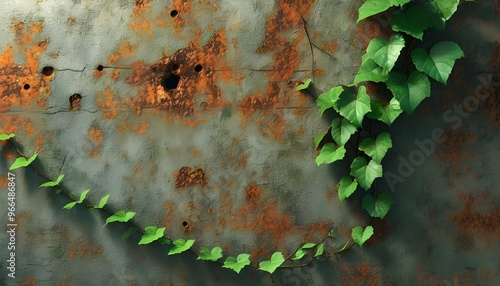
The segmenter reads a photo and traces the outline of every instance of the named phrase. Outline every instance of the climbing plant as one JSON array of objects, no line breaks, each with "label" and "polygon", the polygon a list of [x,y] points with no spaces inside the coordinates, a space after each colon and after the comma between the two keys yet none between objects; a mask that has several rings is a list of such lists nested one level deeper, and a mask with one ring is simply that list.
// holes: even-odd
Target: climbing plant
[{"label": "climbing plant", "polygon": [[[389,127],[401,113],[411,114],[423,100],[431,95],[431,83],[428,77],[445,85],[456,61],[465,55],[456,43],[449,41],[433,43],[424,38],[424,32],[429,29],[444,29],[446,21],[454,14],[460,1],[456,0],[434,0],[419,4],[406,0],[368,0],[360,7],[358,22],[366,18],[391,9],[390,24],[394,33],[388,39],[376,38],[371,40],[362,58],[359,70],[350,84],[334,86],[328,91],[320,95],[316,102],[321,113],[332,111],[335,115],[329,130],[315,137],[315,147],[320,149],[315,161],[317,165],[333,163],[342,160],[351,160],[349,171],[341,179],[337,186],[339,199],[343,201],[357,191],[363,191],[362,207],[372,217],[384,219],[393,203],[393,198],[389,193],[375,188],[376,180],[383,176],[383,159],[392,145],[390,133],[386,131],[375,133],[382,126]],[[37,154],[27,156],[20,152],[17,143],[13,140],[16,134],[0,134],[0,140],[11,142],[19,156],[8,170],[31,166],[38,175],[47,180],[39,188],[54,188],[56,192],[66,196],[71,201],[62,208],[71,209],[80,203],[92,210],[101,210],[109,215],[105,222],[105,226],[111,223],[127,223],[132,224],[122,237],[127,240],[134,232],[142,233],[138,245],[156,243],[169,246],[168,255],[175,255],[190,250],[195,243],[194,239],[185,240],[181,238],[172,241],[165,233],[166,228],[152,225],[141,229],[131,220],[136,217],[136,212],[125,210],[112,212],[106,208],[110,194],[103,196],[97,205],[90,203],[87,196],[91,189],[84,190],[80,194],[65,191],[61,186],[64,175],[60,174],[54,181],[40,173],[32,163],[37,159]],[[325,240],[335,238],[335,231],[331,230],[326,236],[316,243],[311,242],[303,243],[290,255],[286,257],[280,252],[274,252],[268,260],[252,264],[249,254],[245,253],[234,256],[224,257],[222,248],[218,246],[211,248],[201,247],[197,260],[216,261],[221,263],[223,268],[228,268],[238,273],[248,265],[266,272],[273,273],[279,268],[301,267],[307,265],[314,259],[321,256],[332,256],[350,248],[355,244],[362,246],[374,233],[373,227],[368,225],[353,227],[351,235],[353,240],[334,250],[325,249]],[[369,91],[368,84],[384,84],[391,93],[387,98]],[[313,80],[309,80],[298,86],[296,90],[309,90]],[[354,159],[346,155],[350,149],[354,151]],[[328,132],[333,140],[325,142]],[[300,264],[307,257],[307,261]]]}]

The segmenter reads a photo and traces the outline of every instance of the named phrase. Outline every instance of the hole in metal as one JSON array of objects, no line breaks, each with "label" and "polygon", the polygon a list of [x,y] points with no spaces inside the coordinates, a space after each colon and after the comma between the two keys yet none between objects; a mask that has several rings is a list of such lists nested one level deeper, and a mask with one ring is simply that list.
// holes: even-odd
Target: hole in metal
[{"label": "hole in metal", "polygon": [[167,90],[176,89],[179,83],[180,79],[181,78],[177,75],[171,73],[166,75],[165,75],[162,79],[161,83],[164,89]]},{"label": "hole in metal", "polygon": [[23,88],[26,90],[30,89],[31,86],[28,84],[24,84]]},{"label": "hole in metal", "polygon": [[97,68],[98,71],[103,71],[104,67],[102,65],[98,65]]},{"label": "hole in metal", "polygon": [[197,64],[199,65],[196,65],[194,69],[195,69],[196,72],[198,72],[202,71],[203,68],[201,64]]},{"label": "hole in metal", "polygon": [[189,226],[188,222],[185,221],[182,223],[183,227],[187,228]]},{"label": "hole in metal", "polygon": [[83,97],[79,94],[75,93],[69,97],[70,105],[70,111],[74,111],[79,110],[80,102],[82,98]]},{"label": "hole in metal", "polygon": [[178,15],[178,11],[176,10],[172,10],[170,13],[171,17],[176,17]]},{"label": "hole in metal", "polygon": [[45,66],[47,67],[43,67],[42,72],[43,75],[45,76],[49,76],[53,75],[54,71],[54,68],[50,66]]},{"label": "hole in metal", "polygon": [[179,67],[179,65],[177,64],[173,64],[172,67],[173,72],[174,71],[178,69]]}]

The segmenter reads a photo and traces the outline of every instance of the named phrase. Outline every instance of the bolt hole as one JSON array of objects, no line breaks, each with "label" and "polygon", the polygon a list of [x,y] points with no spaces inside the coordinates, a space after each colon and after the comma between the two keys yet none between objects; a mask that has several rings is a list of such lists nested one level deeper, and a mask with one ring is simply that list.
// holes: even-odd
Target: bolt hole
[{"label": "bolt hole", "polygon": [[198,64],[199,65],[196,65],[194,69],[195,69],[196,72],[201,72],[203,68],[202,65]]},{"label": "bolt hole", "polygon": [[163,87],[166,91],[168,90],[175,89],[177,88],[180,80],[180,77],[177,75],[171,73],[163,77],[161,83]]},{"label": "bolt hole", "polygon": [[98,65],[97,68],[98,71],[103,71],[104,67],[102,65]]},{"label": "bolt hole", "polygon": [[172,10],[170,13],[171,17],[175,17],[179,14],[177,10]]},{"label": "bolt hole", "polygon": [[177,64],[173,64],[172,69],[174,71],[178,69],[179,67],[179,65]]},{"label": "bolt hole", "polygon": [[42,69],[42,74],[45,76],[49,76],[53,75],[54,71],[54,68],[50,66],[47,66]]},{"label": "bolt hole", "polygon": [[187,228],[189,226],[188,222],[185,221],[182,223],[183,227]]},{"label": "bolt hole", "polygon": [[22,87],[26,90],[29,90],[31,86],[28,84],[26,84]]}]

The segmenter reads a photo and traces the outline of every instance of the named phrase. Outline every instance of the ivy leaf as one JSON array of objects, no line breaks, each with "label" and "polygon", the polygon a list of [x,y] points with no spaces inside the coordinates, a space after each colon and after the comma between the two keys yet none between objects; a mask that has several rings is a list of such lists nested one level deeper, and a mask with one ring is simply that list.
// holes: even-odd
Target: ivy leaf
[{"label": "ivy leaf", "polygon": [[13,163],[9,169],[10,170],[19,169],[17,168],[25,167],[31,164],[36,158],[38,154],[36,153],[28,159],[21,157],[17,158],[14,163]]},{"label": "ivy leaf", "polygon": [[417,71],[413,71],[407,80],[406,77],[403,73],[392,71],[386,84],[396,99],[400,104],[401,109],[405,111],[407,114],[411,114],[416,109],[423,99],[430,96],[431,92],[431,84],[426,74]]},{"label": "ivy leaf", "polygon": [[73,202],[71,202],[67,204],[62,208],[64,209],[71,209],[79,202],[75,201]]},{"label": "ivy leaf", "polygon": [[132,234],[136,232],[136,228],[135,227],[131,227],[129,228],[128,228],[126,232],[123,234],[122,239],[125,240],[129,238]]},{"label": "ivy leaf", "polygon": [[157,240],[158,243],[163,245],[167,245],[171,244],[171,241],[169,239],[165,238],[161,238]]},{"label": "ivy leaf", "polygon": [[370,102],[370,98],[366,92],[366,86],[361,86],[358,90],[357,96],[350,92],[343,92],[338,102],[338,106],[340,107],[339,113],[346,118],[352,123],[358,127],[361,127],[363,119],[365,114],[371,111]]},{"label": "ivy leaf", "polygon": [[459,0],[434,0],[433,2],[435,3],[438,9],[446,20],[450,19],[452,15],[456,12],[459,2]]},{"label": "ivy leaf", "polygon": [[370,58],[366,54],[362,56],[362,62],[357,74],[356,75],[354,81],[355,84],[366,81],[377,82],[384,82],[388,79],[388,74],[384,72],[382,67],[381,67]]},{"label": "ivy leaf", "polygon": [[382,68],[382,74],[387,74],[391,71],[395,64],[399,56],[401,51],[405,45],[405,41],[403,36],[398,33],[394,33],[390,38],[389,42],[383,38],[376,38],[370,41],[369,45],[367,49],[367,55],[378,65]]},{"label": "ivy leaf", "polygon": [[105,206],[110,195],[109,193],[108,195],[104,196],[100,201],[98,206],[95,206],[92,208],[97,209],[101,209]]},{"label": "ivy leaf", "polygon": [[328,236],[334,238],[335,238],[336,234],[335,229],[333,229],[329,232]]},{"label": "ivy leaf", "polygon": [[335,251],[334,252],[334,253],[338,253],[344,251],[347,247],[349,243],[350,242],[346,242],[344,246],[341,248]]},{"label": "ivy leaf", "polygon": [[164,233],[164,232],[166,228],[159,228],[156,226],[148,226],[146,227],[145,228],[145,232],[142,236],[140,241],[139,241],[138,245],[147,244],[148,244],[163,237]]},{"label": "ivy leaf", "polygon": [[367,0],[359,9],[359,14],[357,22],[358,22],[366,18],[377,14],[385,11],[392,6],[401,6],[407,3],[411,0],[391,0],[387,1],[373,0]]},{"label": "ivy leaf", "polygon": [[222,249],[219,247],[214,247],[211,251],[207,248],[206,247],[202,247],[200,251],[200,253],[197,259],[198,260],[216,261],[222,257]]},{"label": "ivy leaf", "polygon": [[365,195],[362,201],[362,206],[370,215],[370,216],[379,218],[383,219],[388,212],[393,202],[392,196],[386,192],[382,192],[375,198],[370,195]]},{"label": "ivy leaf", "polygon": [[318,245],[316,251],[315,255],[313,256],[316,257],[321,256],[324,252],[324,244],[322,243]]},{"label": "ivy leaf", "polygon": [[250,265],[249,254],[241,254],[236,258],[230,256],[226,259],[224,263],[223,268],[228,268],[234,270],[235,272],[239,274],[240,272],[245,266]]},{"label": "ivy leaf", "polygon": [[359,146],[359,150],[363,151],[369,156],[376,162],[380,164],[387,152],[392,146],[392,141],[390,136],[388,132],[384,132],[379,134],[375,140],[368,137],[363,139]]},{"label": "ivy leaf", "polygon": [[338,192],[339,200],[342,201],[347,198],[354,193],[358,185],[357,179],[353,179],[349,176],[345,175],[341,179],[337,187],[338,187]]},{"label": "ivy leaf", "polygon": [[371,107],[372,111],[366,115],[371,119],[375,119],[383,122],[390,126],[394,121],[403,111],[400,106],[400,103],[394,98],[392,98],[388,105],[384,107],[380,101],[376,100],[371,100]]},{"label": "ivy leaf", "polygon": [[[78,204],[82,203],[85,199],[87,194],[90,190],[86,190],[80,195],[80,199],[76,201],[72,202],[69,203],[64,206],[63,209],[71,209],[77,204]],[[74,196],[73,194],[70,195]]]},{"label": "ivy leaf", "polygon": [[312,243],[306,243],[296,252],[293,258],[290,259],[293,260],[298,260],[304,257],[307,252],[307,248],[308,249],[312,248],[316,246],[316,244]]},{"label": "ivy leaf", "polygon": [[174,246],[171,248],[168,254],[168,255],[172,255],[181,253],[191,248],[195,241],[194,239],[185,241],[184,239],[178,239],[172,242]]},{"label": "ivy leaf", "polygon": [[12,134],[0,134],[0,141],[10,140],[8,139],[15,137],[15,134],[11,133]]},{"label": "ivy leaf", "polygon": [[345,147],[340,145],[337,149],[336,146],[332,143],[326,143],[322,148],[319,155],[317,156],[316,161],[317,166],[319,166],[324,163],[329,164],[342,159],[344,158],[346,151]]},{"label": "ivy leaf", "polygon": [[334,140],[337,144],[341,146],[346,144],[350,138],[352,134],[353,134],[357,131],[357,127],[348,120],[345,119],[335,118],[332,123],[332,127],[331,134]]},{"label": "ivy leaf", "polygon": [[363,231],[363,228],[359,226],[356,227],[352,229],[352,231],[351,235],[355,243],[359,245],[361,247],[373,234],[373,227],[369,225]]},{"label": "ivy leaf", "polygon": [[87,190],[86,190],[83,192],[82,193],[80,196],[80,198],[77,202],[77,203],[81,203],[85,200],[87,193],[91,190],[89,189]]},{"label": "ivy leaf", "polygon": [[134,217],[136,213],[135,212],[131,212],[119,211],[113,215],[107,218],[106,221],[106,226],[108,223],[115,222],[127,222]]},{"label": "ivy leaf", "polygon": [[338,109],[336,104],[340,96],[340,95],[344,90],[345,89],[341,86],[335,86],[328,92],[324,93],[319,96],[317,100],[317,104],[320,109],[322,115],[326,109],[332,108],[332,107],[336,110]]},{"label": "ivy leaf", "polygon": [[315,149],[317,149],[321,141],[322,141],[326,134],[326,132],[322,133],[320,133],[316,135],[314,139],[314,143]]},{"label": "ivy leaf", "polygon": [[422,40],[423,34],[425,30],[431,28],[440,29],[444,29],[445,25],[444,19],[436,12],[431,10],[431,8],[421,6],[413,5],[405,12],[393,15],[390,21],[393,31],[398,32],[398,31],[406,33],[418,39]]},{"label": "ivy leaf", "polygon": [[272,274],[278,267],[282,265],[285,260],[281,252],[276,252],[271,256],[271,260],[263,261],[259,263],[259,270],[265,271],[270,273]]},{"label": "ivy leaf", "polygon": [[424,72],[437,81],[446,84],[449,76],[457,59],[464,57],[464,54],[460,47],[454,42],[450,41],[441,41],[431,48],[429,54],[424,48],[419,48],[412,51],[411,56],[414,63],[418,71]]},{"label": "ivy leaf", "polygon": [[381,165],[373,160],[371,160],[368,164],[365,158],[361,157],[356,157],[350,167],[350,174],[356,178],[360,186],[365,190],[369,189],[373,182],[377,178],[382,177],[382,165]]},{"label": "ivy leaf", "polygon": [[54,187],[58,185],[59,185],[59,184],[64,177],[64,175],[59,175],[57,179],[54,181],[47,182],[40,185],[39,188],[46,187]]},{"label": "ivy leaf", "polygon": [[306,80],[303,84],[298,85],[296,88],[297,91],[304,90],[308,88],[312,82],[312,80],[310,79]]}]

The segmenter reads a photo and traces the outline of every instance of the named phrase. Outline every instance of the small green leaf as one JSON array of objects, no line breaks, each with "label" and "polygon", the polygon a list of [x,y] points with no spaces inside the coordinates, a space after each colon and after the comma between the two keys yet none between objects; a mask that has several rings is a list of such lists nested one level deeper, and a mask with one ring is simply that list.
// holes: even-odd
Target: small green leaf
[{"label": "small green leaf", "polygon": [[320,109],[322,115],[324,112],[326,110],[333,107],[336,111],[338,109],[336,103],[339,99],[340,95],[344,90],[345,89],[341,86],[335,86],[328,92],[322,94],[318,97],[317,101],[317,105]]},{"label": "small green leaf", "polygon": [[172,243],[171,242],[169,239],[165,238],[161,238],[157,240],[157,243],[164,245],[168,245]]},{"label": "small green leaf", "polygon": [[388,212],[393,202],[392,196],[388,193],[382,192],[375,198],[370,195],[365,195],[362,201],[362,206],[370,215],[370,216],[379,218],[383,219]]},{"label": "small green leaf", "polygon": [[460,47],[455,43],[451,41],[443,41],[436,44],[431,48],[429,54],[425,49],[421,48],[416,49],[411,52],[411,57],[417,69],[418,70],[425,73],[437,81],[446,84],[449,76],[457,59],[464,57],[464,54]]},{"label": "small green leaf", "polygon": [[164,234],[164,232],[166,228],[159,228],[156,226],[148,226],[146,227],[145,228],[145,232],[141,238],[141,239],[137,245],[148,244],[161,238]]},{"label": "small green leaf", "polygon": [[382,177],[383,172],[382,171],[382,165],[381,165],[373,160],[371,160],[368,164],[365,158],[361,157],[356,157],[350,167],[351,171],[350,174],[356,178],[359,184],[362,188],[366,190],[370,188],[373,182],[377,178]]},{"label": "small green leaf", "polygon": [[354,193],[358,185],[357,179],[353,179],[349,176],[345,175],[341,179],[337,187],[338,187],[338,192],[339,200],[342,201],[347,198]]},{"label": "small green leaf", "polygon": [[349,243],[350,242],[346,242],[344,246],[341,248],[335,251],[334,252],[334,253],[338,253],[344,251],[348,245]]},{"label": "small green leaf", "polygon": [[331,135],[335,142],[339,145],[344,145],[347,143],[351,136],[353,134],[357,131],[357,127],[348,120],[346,119],[335,118],[332,123]]},{"label": "small green leaf", "polygon": [[87,193],[91,190],[89,189],[87,190],[86,190],[83,192],[82,193],[80,196],[80,199],[76,202],[81,203],[85,200]]},{"label": "small green leaf", "polygon": [[99,205],[94,207],[96,209],[101,209],[105,206],[110,195],[111,194],[109,194],[105,196],[100,200]]},{"label": "small green leaf", "polygon": [[425,6],[421,6],[413,5],[405,12],[393,15],[390,21],[393,30],[396,32],[400,31],[408,34],[418,39],[422,40],[423,35],[424,31],[430,28],[440,29],[444,29],[445,25],[444,19],[436,12],[432,8]]},{"label": "small green leaf", "polygon": [[76,200],[75,202],[71,202],[67,204],[62,208],[64,209],[71,209],[78,203]]},{"label": "small green leaf", "polygon": [[400,106],[407,114],[411,114],[425,98],[429,97],[431,93],[431,84],[426,74],[417,71],[413,71],[407,80],[406,77],[403,73],[392,71],[386,84],[396,99],[400,104]]},{"label": "small green leaf", "polygon": [[202,247],[200,251],[200,253],[197,259],[198,260],[216,261],[222,257],[222,249],[219,247],[214,247],[211,251],[207,248],[206,247]]},{"label": "small green leaf", "polygon": [[387,152],[392,146],[392,141],[390,136],[388,132],[383,132],[378,135],[376,139],[370,138],[368,137],[363,139],[363,140],[359,145],[359,150],[363,151],[369,156],[376,162],[380,164]]},{"label": "small green leaf", "polygon": [[22,157],[17,158],[10,168],[8,169],[10,170],[19,169],[17,168],[25,167],[31,164],[36,158],[38,154],[36,153],[27,160],[26,158]]},{"label": "small green leaf", "polygon": [[10,140],[8,139],[15,137],[15,134],[11,133],[12,134],[0,134],[0,141]]},{"label": "small green leaf", "polygon": [[126,240],[127,239],[134,233],[136,232],[136,228],[134,227],[129,227],[125,233],[123,234],[122,239]]},{"label": "small green leaf", "polygon": [[315,136],[314,140],[315,148],[317,149],[321,141],[322,141],[326,134],[326,132],[324,133],[320,133]]},{"label": "small green leaf", "polygon": [[57,179],[54,181],[47,182],[40,185],[39,188],[46,187],[54,187],[58,185],[59,185],[59,184],[64,177],[64,175],[59,175]]},{"label": "small green leaf", "polygon": [[457,11],[458,3],[459,5],[459,0],[434,0],[433,2],[435,3],[438,9],[446,20],[450,19],[453,14]]},{"label": "small green leaf", "polygon": [[401,51],[405,45],[405,41],[403,35],[396,33],[391,36],[389,41],[383,38],[376,38],[370,41],[366,54],[378,65],[382,68],[382,74],[387,74],[391,71],[395,64],[399,56]]},{"label": "small green leaf", "polygon": [[312,81],[313,80],[310,79],[306,80],[306,82],[297,86],[296,89],[298,91],[307,89],[312,82]]},{"label": "small green leaf", "polygon": [[383,122],[390,126],[394,121],[403,111],[400,106],[400,103],[393,97],[390,102],[387,106],[383,106],[382,103],[377,100],[371,100],[371,106],[372,112],[368,113],[367,117],[371,119],[375,119]]},{"label": "small green leaf", "polygon": [[105,225],[112,222],[127,222],[134,217],[136,213],[134,212],[117,211],[114,215],[111,216],[106,219],[106,223]]},{"label": "small green leaf", "polygon": [[309,249],[314,247],[317,245],[314,243],[308,243],[304,244],[301,248],[302,249]]},{"label": "small green leaf", "polygon": [[323,243],[322,243],[318,245],[316,251],[315,255],[313,256],[316,257],[321,256],[324,252],[324,247]]},{"label": "small green leaf", "polygon": [[333,143],[326,143],[322,148],[319,155],[317,156],[316,161],[317,166],[319,166],[324,163],[329,164],[342,159],[344,158],[346,151],[345,147],[341,145],[338,149]]},{"label": "small green leaf", "polygon": [[361,127],[364,115],[371,111],[370,102],[370,98],[366,92],[366,87],[364,86],[359,87],[357,96],[354,96],[354,94],[349,92],[343,92],[338,102],[339,109],[340,107],[339,113],[346,118],[352,123],[358,127]]},{"label": "small green leaf", "polygon": [[335,230],[333,229],[329,232],[328,236],[334,238],[335,238],[336,234]]},{"label": "small green leaf", "polygon": [[227,258],[224,263],[223,268],[228,268],[233,270],[237,273],[239,274],[240,272],[245,266],[250,265],[249,254],[241,254],[236,258],[235,258],[231,256],[227,257]]},{"label": "small green leaf", "polygon": [[298,260],[304,257],[307,252],[307,248],[308,249],[315,247],[317,245],[314,243],[306,243],[296,252],[293,258],[290,259],[294,260]]},{"label": "small green leaf", "polygon": [[263,261],[259,263],[259,270],[265,271],[270,273],[272,274],[278,267],[282,265],[285,260],[281,252],[276,252],[271,256],[271,260]]},{"label": "small green leaf", "polygon": [[358,226],[354,228],[353,227],[351,235],[355,243],[359,245],[361,247],[373,234],[373,227],[371,226],[367,226],[363,231],[363,228],[359,226]]},{"label": "small green leaf", "polygon": [[57,193],[55,194],[58,194],[62,192],[63,191],[59,188],[56,188],[55,192]]},{"label": "small green leaf", "polygon": [[181,253],[191,248],[195,241],[194,239],[185,241],[184,239],[178,239],[172,242],[174,246],[170,249],[168,255],[172,255]]},{"label": "small green leaf", "polygon": [[377,14],[385,11],[392,6],[401,6],[409,2],[411,0],[388,0],[390,1],[384,0],[367,0],[359,9],[359,14],[357,22],[358,22],[366,18]]}]

